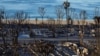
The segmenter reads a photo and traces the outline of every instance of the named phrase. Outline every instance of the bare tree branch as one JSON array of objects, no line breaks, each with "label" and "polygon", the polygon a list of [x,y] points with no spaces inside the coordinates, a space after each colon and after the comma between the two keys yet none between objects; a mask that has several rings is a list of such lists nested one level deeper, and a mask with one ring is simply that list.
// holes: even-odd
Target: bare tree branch
[{"label": "bare tree branch", "polygon": [[57,11],[55,12],[57,17],[58,24],[60,25],[61,24],[61,20],[63,20],[63,18],[65,14],[64,15],[64,10],[63,6],[56,6],[55,10]]}]

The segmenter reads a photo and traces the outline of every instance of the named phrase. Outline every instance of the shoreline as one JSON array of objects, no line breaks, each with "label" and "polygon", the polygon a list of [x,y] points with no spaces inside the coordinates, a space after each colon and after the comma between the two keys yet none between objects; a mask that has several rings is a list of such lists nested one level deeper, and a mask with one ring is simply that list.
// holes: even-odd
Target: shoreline
[{"label": "shoreline", "polygon": [[[35,20],[35,19],[27,19],[24,21],[25,24],[26,22],[30,24],[41,24],[42,23],[42,20],[39,19],[39,20]],[[58,23],[59,21],[56,20],[43,20],[43,23],[45,23],[45,24],[54,24],[55,23],[55,24],[59,24],[59,23]],[[73,20],[73,23],[74,25],[79,25],[79,22],[80,22],[80,25],[82,25],[82,23],[83,21],[82,20]],[[5,23],[9,24],[9,22],[12,22],[15,21],[14,19],[8,19],[6,20],[6,19],[1,20]],[[85,25],[87,24],[87,25],[90,25],[90,24],[96,24],[94,23],[94,20],[85,20],[86,22],[85,22]],[[66,20],[62,20],[60,21],[60,24],[66,24],[67,22]],[[78,21],[80,21],[78,22]]]}]

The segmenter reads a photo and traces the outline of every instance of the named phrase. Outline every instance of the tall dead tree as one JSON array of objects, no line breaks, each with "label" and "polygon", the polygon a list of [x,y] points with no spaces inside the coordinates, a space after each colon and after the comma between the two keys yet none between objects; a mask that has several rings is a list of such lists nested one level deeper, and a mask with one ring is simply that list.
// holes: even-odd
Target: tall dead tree
[{"label": "tall dead tree", "polygon": [[6,47],[6,42],[5,38],[6,34],[3,30],[4,30],[3,21],[5,18],[5,10],[4,9],[0,9],[0,37],[2,37],[2,39],[5,49]]},{"label": "tall dead tree", "polygon": [[38,19],[39,18],[35,18],[36,25],[37,25]]},{"label": "tall dead tree", "polygon": [[100,8],[98,7],[95,8],[94,16],[100,16]]},{"label": "tall dead tree", "polygon": [[62,21],[65,14],[64,15],[64,10],[63,6],[56,6],[55,10],[56,10],[57,22],[58,26],[59,25],[63,24],[60,22]]},{"label": "tall dead tree", "polygon": [[5,17],[5,13],[4,9],[0,9],[0,28],[2,28],[2,24]]},{"label": "tall dead tree", "polygon": [[73,8],[68,8],[69,14],[67,21],[67,25],[68,23],[67,27],[70,32],[72,32],[72,27],[73,29],[72,25],[73,27],[73,19],[75,18],[74,13],[75,13],[75,9]]},{"label": "tall dead tree", "polygon": [[85,23],[86,17],[86,12],[87,11],[83,10],[80,12],[80,20],[81,18],[80,22],[81,24],[79,29],[80,31],[79,32],[80,38],[79,36],[80,40],[80,44],[83,45],[84,31],[85,33],[84,28],[86,26],[84,26],[86,22]]},{"label": "tall dead tree", "polygon": [[75,9],[73,8],[69,8],[69,18],[70,16],[69,20],[69,24],[72,25],[73,25],[73,20],[74,20],[76,16],[75,13]]},{"label": "tall dead tree", "polygon": [[12,34],[13,38],[12,41],[15,48],[14,52],[14,56],[17,56],[18,54],[17,50],[18,42],[18,37],[20,30],[21,32],[22,26],[22,25],[26,23],[26,20],[28,16],[27,13],[26,13],[23,11],[17,11],[14,15],[14,22],[13,20],[14,24],[13,22],[14,27],[13,25],[14,28],[12,30]]},{"label": "tall dead tree", "polygon": [[44,16],[46,12],[46,9],[43,7],[39,7],[38,9],[38,13],[39,13],[42,19],[42,23],[43,25]]},{"label": "tall dead tree", "polygon": [[16,19],[18,24],[23,24],[28,17],[28,14],[23,11],[17,11],[15,14],[15,19]]},{"label": "tall dead tree", "polygon": [[17,36],[19,31],[20,31],[23,24],[25,24],[26,21],[24,20],[26,20],[28,16],[26,15],[28,14],[23,11],[17,11],[14,16],[16,17],[14,17],[15,21],[15,25],[14,28],[15,26],[14,32],[15,30],[14,34],[15,33],[14,35],[16,35],[15,40],[16,45],[18,42],[18,36]]}]

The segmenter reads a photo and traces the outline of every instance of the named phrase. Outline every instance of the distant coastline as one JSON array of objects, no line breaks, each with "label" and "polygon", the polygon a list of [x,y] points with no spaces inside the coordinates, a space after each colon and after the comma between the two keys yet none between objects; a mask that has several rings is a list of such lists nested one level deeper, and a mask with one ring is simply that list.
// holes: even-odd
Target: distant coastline
[{"label": "distant coastline", "polygon": [[[37,20],[37,23],[34,17],[33,19],[25,19],[25,21],[26,21],[30,24],[37,24],[35,23],[40,24],[42,23],[42,20],[40,19]],[[95,20],[85,20],[85,24],[89,24],[87,25],[91,24],[95,24],[94,21]],[[79,21],[81,26],[82,23],[82,20],[77,20],[73,20],[73,24],[76,25],[80,24],[77,22]],[[15,20],[18,20],[16,19],[2,19],[3,22],[7,22],[8,25],[8,21],[11,22]],[[46,19],[45,20],[44,18],[43,23],[47,24],[51,22],[50,20]],[[61,24],[66,24],[67,22],[65,19],[63,20],[61,20]],[[55,24],[59,24],[58,23],[57,19],[54,20]],[[52,22],[53,22],[53,21],[52,20]]]}]

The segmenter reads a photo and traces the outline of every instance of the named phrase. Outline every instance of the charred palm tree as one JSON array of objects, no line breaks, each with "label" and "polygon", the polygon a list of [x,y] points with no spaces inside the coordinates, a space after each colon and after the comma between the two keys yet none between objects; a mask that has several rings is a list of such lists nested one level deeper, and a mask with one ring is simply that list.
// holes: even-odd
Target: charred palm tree
[{"label": "charred palm tree", "polygon": [[[67,1],[69,0],[67,0],[63,3],[64,9],[65,7],[66,17],[66,25],[68,25],[68,23],[67,20],[68,22],[69,12],[70,2]],[[67,41],[68,39],[68,32],[67,34]],[[68,31],[68,28],[67,29]]]},{"label": "charred palm tree", "polygon": [[[70,2],[67,1],[69,0],[66,0],[63,4],[64,7],[66,12],[66,22],[68,17],[69,16],[69,12]],[[67,23],[68,23],[68,22],[67,21]]]},{"label": "charred palm tree", "polygon": [[57,22],[58,26],[61,26],[62,23],[61,22],[64,16],[64,10],[63,6],[58,6],[57,5],[56,10]]}]

